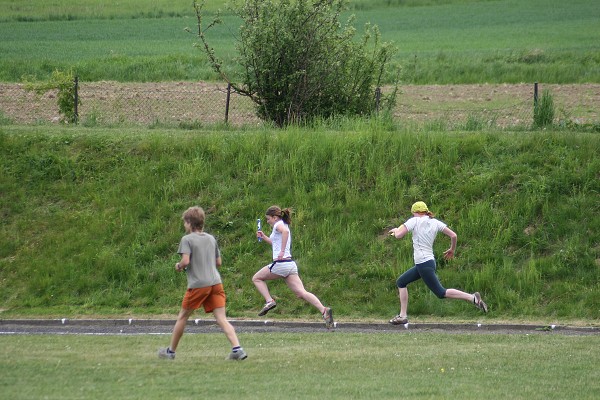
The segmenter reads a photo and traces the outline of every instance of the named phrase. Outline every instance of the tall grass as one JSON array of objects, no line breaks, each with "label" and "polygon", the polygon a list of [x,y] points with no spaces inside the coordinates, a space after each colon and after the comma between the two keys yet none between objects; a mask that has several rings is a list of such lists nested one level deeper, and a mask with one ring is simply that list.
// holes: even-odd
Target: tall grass
[{"label": "tall grass", "polygon": [[[600,11],[593,0],[581,0],[566,2],[558,0],[502,1],[467,1],[453,0],[420,2],[406,1],[350,2],[351,9],[343,18],[355,13],[358,30],[367,22],[379,25],[383,40],[395,42],[399,50],[393,62],[394,67],[385,78],[387,83],[395,81],[399,73],[403,83],[431,84],[544,82],[549,83],[577,83],[600,82],[598,47],[600,40]],[[68,70],[73,68],[83,81],[112,80],[127,81],[182,80],[213,80],[217,78],[198,50],[192,47],[195,37],[184,32],[185,27],[195,28],[191,4],[187,1],[148,3],[135,0],[98,4],[89,0],[78,0],[72,5],[60,0],[41,3],[34,8],[28,2],[0,1],[0,15],[6,16],[0,24],[0,51],[4,56],[0,61],[0,80],[18,82],[23,74],[32,74],[44,79],[55,69]],[[218,56],[235,71],[235,37],[241,21],[226,13],[223,17],[224,24],[209,31],[207,35]],[[207,3],[209,14],[224,6],[224,1]]]},{"label": "tall grass", "polygon": [[554,120],[555,112],[554,102],[552,94],[548,90],[544,90],[542,94],[541,98],[538,102],[536,98],[536,103],[534,107],[534,111],[533,122],[535,127],[541,128],[546,127],[553,124]]},{"label": "tall grass", "polygon": [[[600,318],[598,282],[599,234],[598,135],[566,132],[510,133],[459,133],[402,131],[378,122],[339,121],[333,128],[321,127],[229,132],[114,130],[37,127],[1,127],[0,230],[0,307],[15,313],[157,313],[177,310],[185,277],[174,272],[175,253],[182,231],[180,215],[189,205],[198,204],[208,210],[207,231],[216,235],[224,255],[223,277],[230,296],[229,313],[233,316],[253,316],[262,301],[250,280],[254,272],[269,261],[270,249],[254,240],[255,222],[271,204],[293,207],[294,252],[307,286],[342,316],[384,318],[398,311],[394,279],[412,264],[411,240],[394,241],[383,233],[407,219],[413,201],[423,199],[459,236],[458,259],[449,262],[439,261],[439,275],[445,286],[481,292],[490,303],[493,317]],[[412,287],[411,314],[480,318],[476,310],[461,302],[440,302],[421,284]],[[272,293],[280,298],[279,316],[313,315],[314,311],[276,281]],[[435,246],[439,255],[449,244],[442,237]]]}]

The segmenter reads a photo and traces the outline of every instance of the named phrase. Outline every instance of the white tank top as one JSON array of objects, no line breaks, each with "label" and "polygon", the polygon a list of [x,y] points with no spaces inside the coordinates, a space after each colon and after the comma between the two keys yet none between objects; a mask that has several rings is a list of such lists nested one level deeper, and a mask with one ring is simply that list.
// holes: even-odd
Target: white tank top
[{"label": "white tank top", "polygon": [[284,223],[284,220],[279,220],[273,225],[273,229],[271,233],[270,238],[272,242],[273,260],[277,260],[279,254],[281,250],[282,240],[282,234],[276,228],[281,224],[283,224],[283,228],[288,230],[289,233],[283,258],[291,258],[291,240],[292,242],[291,232],[288,225]]}]

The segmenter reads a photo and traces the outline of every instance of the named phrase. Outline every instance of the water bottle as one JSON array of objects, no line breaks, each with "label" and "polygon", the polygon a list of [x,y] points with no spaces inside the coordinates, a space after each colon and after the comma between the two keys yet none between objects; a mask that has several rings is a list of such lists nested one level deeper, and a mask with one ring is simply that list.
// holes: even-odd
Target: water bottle
[{"label": "water bottle", "polygon": [[[257,219],[257,231],[261,231],[261,219]],[[262,238],[258,237],[258,241],[261,242],[262,240]]]}]

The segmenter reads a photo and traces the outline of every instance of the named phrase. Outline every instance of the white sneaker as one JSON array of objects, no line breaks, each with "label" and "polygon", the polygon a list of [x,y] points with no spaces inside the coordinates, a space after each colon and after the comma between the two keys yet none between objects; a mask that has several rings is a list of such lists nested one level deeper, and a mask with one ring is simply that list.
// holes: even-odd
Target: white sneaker
[{"label": "white sneaker", "polygon": [[485,302],[482,300],[479,292],[476,292],[472,295],[474,296],[473,301],[474,305],[485,313],[489,312],[488,311],[488,308]]},{"label": "white sneaker", "polygon": [[236,351],[232,351],[229,355],[227,359],[230,360],[234,360],[239,361],[243,360],[247,358],[247,355],[243,349],[244,348],[241,348]]},{"label": "white sneaker", "polygon": [[161,358],[171,359],[175,359],[175,357],[176,353],[169,350],[171,349],[168,348],[160,348],[158,352],[158,357]]},{"label": "white sneaker", "polygon": [[276,303],[275,300],[270,300],[272,301],[267,302],[260,312],[258,314],[259,316],[263,316],[267,314],[270,310],[276,307]]}]

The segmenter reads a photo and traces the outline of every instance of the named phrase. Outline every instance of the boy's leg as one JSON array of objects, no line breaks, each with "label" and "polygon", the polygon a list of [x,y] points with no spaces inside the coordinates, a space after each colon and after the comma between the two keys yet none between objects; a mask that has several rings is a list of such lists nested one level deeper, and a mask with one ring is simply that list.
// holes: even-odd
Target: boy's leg
[{"label": "boy's leg", "polygon": [[179,342],[183,334],[188,320],[190,316],[194,310],[190,309],[184,309],[182,308],[179,314],[175,325],[172,334],[171,341],[169,349],[174,352],[175,352]]},{"label": "boy's leg", "polygon": [[230,341],[232,348],[238,347],[240,346],[238,338],[234,328],[229,322],[226,317],[225,307],[218,307],[213,310],[213,314],[215,317],[217,323],[221,328],[225,334],[228,340]]}]

